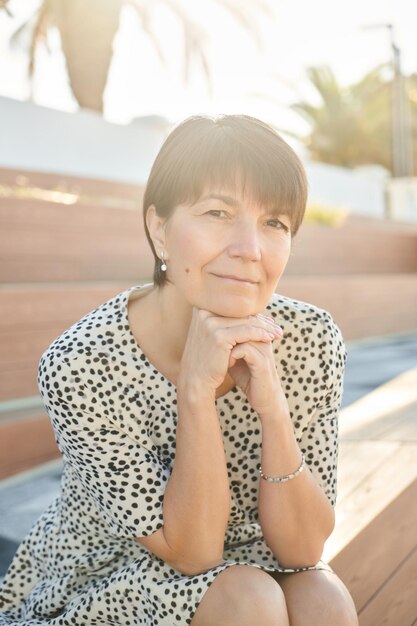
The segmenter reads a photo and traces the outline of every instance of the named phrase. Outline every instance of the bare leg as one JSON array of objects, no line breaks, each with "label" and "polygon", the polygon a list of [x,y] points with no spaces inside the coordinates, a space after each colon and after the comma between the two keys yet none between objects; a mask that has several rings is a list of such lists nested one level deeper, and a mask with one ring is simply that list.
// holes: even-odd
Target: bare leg
[{"label": "bare leg", "polygon": [[291,626],[358,626],[357,613],[351,596],[343,583],[334,573],[322,570],[311,570],[311,571],[289,574],[271,574],[281,587],[284,593]]},{"label": "bare leg", "polygon": [[202,598],[190,626],[289,626],[288,615],[284,595],[280,587],[268,573],[248,565],[241,565],[237,564],[220,573]]}]

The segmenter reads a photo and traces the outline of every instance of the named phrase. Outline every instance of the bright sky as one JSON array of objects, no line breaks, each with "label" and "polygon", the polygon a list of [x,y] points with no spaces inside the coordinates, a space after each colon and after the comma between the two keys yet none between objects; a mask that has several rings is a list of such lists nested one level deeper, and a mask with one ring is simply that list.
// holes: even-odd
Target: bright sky
[{"label": "bright sky", "polygon": [[[351,0],[344,2],[333,0],[271,0],[274,15],[266,17],[260,12],[254,14],[262,40],[262,49],[258,48],[254,40],[213,0],[181,0],[188,12],[206,26],[208,58],[212,69],[212,95],[208,92],[202,73],[194,63],[190,84],[184,88],[181,71],[182,51],[180,26],[169,11],[154,0],[153,28],[166,55],[167,63],[162,65],[145,34],[141,32],[131,8],[124,9],[106,92],[105,117],[110,121],[125,123],[137,116],[153,114],[162,115],[175,122],[193,113],[247,113],[264,119],[280,127],[302,133],[307,127],[296,114],[288,110],[288,104],[302,98],[314,98],[305,75],[306,66],[327,64],[334,70],[341,84],[347,84],[358,79],[375,66],[390,59],[391,52],[388,28],[362,29],[368,25],[393,23],[396,41],[401,50],[403,72],[408,73],[417,72],[417,47],[416,24],[411,0]],[[19,99],[28,99],[30,91],[26,78],[25,55],[22,50],[11,50],[7,43],[9,34],[40,0],[13,0],[9,5],[16,17],[13,21],[0,11],[0,94]],[[68,87],[64,61],[59,49],[59,39],[56,34],[49,39],[54,53],[51,57],[42,49],[38,54],[38,69],[33,90],[34,101],[39,104],[68,111],[76,110],[77,106]],[[242,0],[241,5],[256,5],[256,0]]]}]

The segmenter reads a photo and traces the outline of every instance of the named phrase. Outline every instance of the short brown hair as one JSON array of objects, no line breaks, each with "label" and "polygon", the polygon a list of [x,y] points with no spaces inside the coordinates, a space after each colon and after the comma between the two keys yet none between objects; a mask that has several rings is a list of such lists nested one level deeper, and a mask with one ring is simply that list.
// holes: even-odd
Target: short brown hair
[{"label": "short brown hair", "polygon": [[160,270],[160,263],[146,224],[146,216],[149,206],[154,205],[158,216],[169,218],[176,206],[183,203],[195,203],[207,188],[227,190],[240,190],[244,193],[247,185],[255,201],[264,206],[278,208],[288,215],[291,223],[291,236],[295,236],[302,222],[306,206],[308,187],[304,168],[298,156],[273,128],[256,118],[245,115],[219,115],[215,116],[192,116],[177,125],[171,132],[162,146],[153,164],[144,194],[143,213],[146,234],[155,258],[154,285],[163,285],[166,280],[165,273]]}]

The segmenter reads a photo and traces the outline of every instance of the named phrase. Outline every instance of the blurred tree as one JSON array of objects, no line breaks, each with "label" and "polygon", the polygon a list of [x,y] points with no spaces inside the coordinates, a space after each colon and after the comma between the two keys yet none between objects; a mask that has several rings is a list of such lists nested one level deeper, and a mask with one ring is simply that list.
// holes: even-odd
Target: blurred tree
[{"label": "blurred tree", "polygon": [[[331,69],[327,67],[312,67],[307,70],[308,77],[320,98],[319,104],[302,101],[294,103],[291,108],[305,119],[311,127],[310,133],[304,137],[299,137],[307,147],[312,158],[324,162],[347,167],[352,167],[365,164],[379,164],[390,170],[392,169],[391,120],[391,79],[387,65],[381,65],[367,74],[358,82],[345,88],[341,87]],[[409,131],[412,136],[414,163],[417,163],[417,75],[406,77],[405,86],[409,104]]]},{"label": "blurred tree", "polygon": [[[35,68],[36,50],[43,42],[48,47],[48,32],[53,26],[59,29],[62,48],[66,61],[71,89],[80,106],[103,112],[103,97],[113,52],[113,41],[119,27],[120,15],[123,5],[129,5],[134,9],[139,19],[141,28],[150,38],[160,59],[164,62],[163,48],[152,29],[152,13],[158,4],[162,4],[169,8],[182,25],[184,46],[184,78],[187,82],[191,59],[198,59],[210,84],[210,71],[204,44],[207,33],[203,25],[204,15],[201,16],[201,22],[194,21],[187,12],[184,0],[91,0],[42,0],[33,15],[22,24],[12,36],[12,41],[17,42],[25,31],[32,29],[29,57],[29,77],[33,79]],[[252,34],[260,46],[260,38],[257,30],[255,16],[261,12],[270,15],[270,0],[251,0],[243,4],[238,0],[210,0],[217,3],[231,14],[234,18],[238,22]],[[0,8],[7,8],[8,0],[1,0]]]}]

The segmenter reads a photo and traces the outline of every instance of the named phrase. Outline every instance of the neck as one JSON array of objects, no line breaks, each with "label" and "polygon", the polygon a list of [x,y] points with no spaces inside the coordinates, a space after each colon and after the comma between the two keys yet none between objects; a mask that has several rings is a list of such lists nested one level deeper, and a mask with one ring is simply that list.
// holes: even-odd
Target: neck
[{"label": "neck", "polygon": [[154,319],[158,328],[159,335],[169,353],[171,358],[178,363],[181,360],[192,316],[192,306],[181,297],[173,286],[169,283],[161,287],[157,287],[151,292],[149,304],[154,313]]}]

